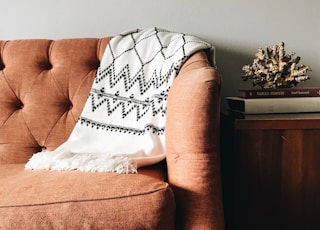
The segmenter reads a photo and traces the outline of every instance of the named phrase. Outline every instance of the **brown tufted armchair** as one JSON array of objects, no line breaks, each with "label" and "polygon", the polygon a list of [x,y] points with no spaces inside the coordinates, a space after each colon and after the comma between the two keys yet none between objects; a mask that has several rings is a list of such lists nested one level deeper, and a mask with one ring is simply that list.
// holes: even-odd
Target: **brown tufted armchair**
[{"label": "brown tufted armchair", "polygon": [[219,149],[219,126],[220,90],[221,78],[218,72],[210,66],[205,52],[198,52],[187,60],[173,84],[169,94],[167,112],[166,141],[167,161],[150,167],[139,169],[139,174],[89,173],[74,171],[32,171],[24,170],[24,165],[31,156],[42,149],[52,150],[65,141],[71,132],[82,110],[104,51],[110,39],[82,38],[84,39],[44,40],[26,40],[0,41],[0,225],[0,229],[172,229],[224,229],[224,223],[221,192]]}]

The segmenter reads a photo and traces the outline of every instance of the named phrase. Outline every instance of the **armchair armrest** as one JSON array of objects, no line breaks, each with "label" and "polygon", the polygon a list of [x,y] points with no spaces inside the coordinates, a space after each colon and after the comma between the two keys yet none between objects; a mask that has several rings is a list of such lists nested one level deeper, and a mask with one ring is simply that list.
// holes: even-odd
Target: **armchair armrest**
[{"label": "armchair armrest", "polygon": [[219,144],[220,133],[219,129],[220,125],[220,97],[221,77],[217,70],[209,66],[209,63],[206,61],[204,52],[200,52],[191,57],[185,65],[173,83],[168,96],[166,134],[166,146],[168,173],[168,182],[174,190],[177,208],[176,227],[180,229],[224,229],[224,223],[221,184]]}]

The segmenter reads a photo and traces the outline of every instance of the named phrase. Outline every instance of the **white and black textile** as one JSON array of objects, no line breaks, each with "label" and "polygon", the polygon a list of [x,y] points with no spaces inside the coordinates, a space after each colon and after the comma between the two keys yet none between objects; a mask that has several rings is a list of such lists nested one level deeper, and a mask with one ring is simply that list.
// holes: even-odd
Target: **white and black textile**
[{"label": "white and black textile", "polygon": [[89,95],[80,117],[68,140],[54,151],[44,151],[33,155],[24,168],[29,169],[73,170],[126,173],[136,173],[138,167],[149,165],[159,162],[165,158],[165,153],[164,149],[166,106],[168,92],[172,82],[185,60],[195,52],[201,49],[206,49],[214,54],[212,46],[196,37],[155,28],[144,30],[138,30],[118,35],[111,39],[106,49]]}]

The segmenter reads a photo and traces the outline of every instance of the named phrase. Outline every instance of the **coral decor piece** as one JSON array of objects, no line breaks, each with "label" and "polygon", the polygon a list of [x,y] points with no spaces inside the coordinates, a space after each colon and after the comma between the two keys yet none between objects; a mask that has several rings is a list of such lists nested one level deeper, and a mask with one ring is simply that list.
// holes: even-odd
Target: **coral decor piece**
[{"label": "coral decor piece", "polygon": [[253,61],[252,65],[246,65],[241,69],[246,73],[241,77],[245,81],[252,79],[253,86],[259,85],[262,89],[281,88],[288,88],[297,86],[298,83],[303,82],[310,79],[306,72],[311,71],[310,67],[306,65],[298,65],[301,58],[298,56],[294,58],[295,53],[287,54],[285,52],[285,46],[283,42],[278,45],[274,45],[266,47],[266,51],[259,47],[257,52]]}]

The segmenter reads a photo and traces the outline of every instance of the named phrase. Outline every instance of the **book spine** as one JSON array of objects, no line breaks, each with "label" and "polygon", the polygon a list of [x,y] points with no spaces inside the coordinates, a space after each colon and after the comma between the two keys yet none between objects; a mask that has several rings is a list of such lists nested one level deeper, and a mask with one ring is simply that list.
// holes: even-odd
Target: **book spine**
[{"label": "book spine", "polygon": [[295,113],[316,112],[320,112],[320,97],[318,97],[282,98],[249,99],[244,99],[233,97],[235,98],[229,97],[227,99],[230,110],[237,111],[246,114],[263,114],[286,113]]},{"label": "book spine", "polygon": [[291,97],[320,97],[320,88],[299,89],[289,88],[291,89],[286,89],[266,90],[258,90],[254,89],[250,90],[239,90],[238,92],[238,96],[242,98],[279,98],[284,97],[282,98]]}]

